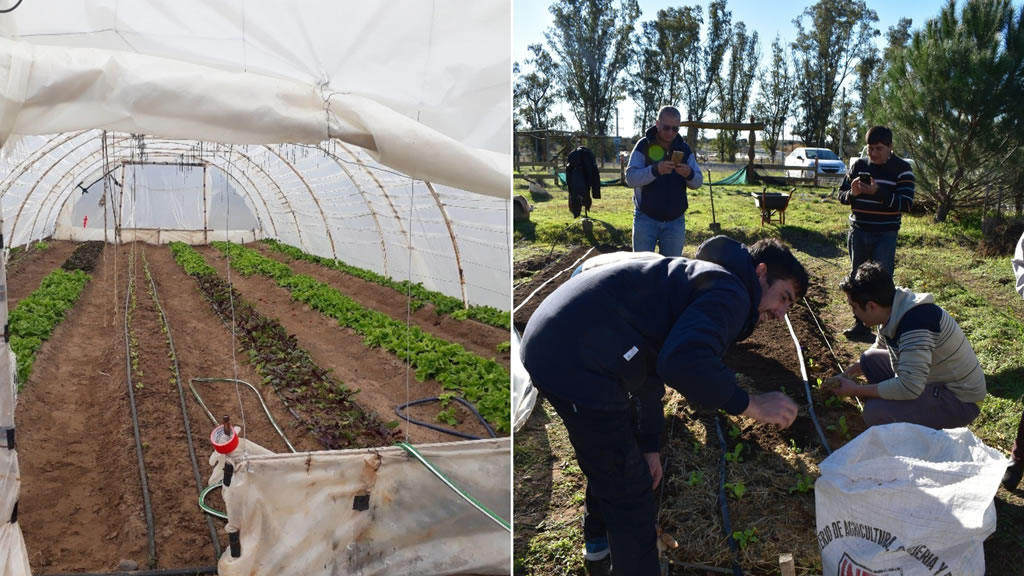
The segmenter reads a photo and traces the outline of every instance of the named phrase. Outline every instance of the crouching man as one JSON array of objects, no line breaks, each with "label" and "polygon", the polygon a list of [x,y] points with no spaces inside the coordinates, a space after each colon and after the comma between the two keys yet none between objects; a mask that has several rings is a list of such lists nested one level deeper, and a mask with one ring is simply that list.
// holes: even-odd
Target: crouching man
[{"label": "crouching man", "polygon": [[[840,386],[833,392],[839,396],[857,396],[866,399],[863,415],[867,426],[905,422],[941,429],[967,426],[980,414],[979,404],[986,396],[985,377],[977,357],[958,324],[945,310],[935,304],[931,295],[895,287],[890,273],[878,263],[870,261],[859,266],[853,275],[843,280],[840,285],[855,316],[866,326],[880,326],[876,342],[839,376]],[[867,379],[868,385],[860,385],[851,379],[861,374]]]}]

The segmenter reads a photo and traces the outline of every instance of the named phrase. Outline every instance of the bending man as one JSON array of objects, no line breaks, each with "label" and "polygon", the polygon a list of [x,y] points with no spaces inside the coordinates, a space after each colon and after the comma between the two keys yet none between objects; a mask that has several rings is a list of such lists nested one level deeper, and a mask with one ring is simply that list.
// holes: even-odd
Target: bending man
[{"label": "bending man", "polygon": [[666,384],[683,393],[691,402],[786,428],[796,417],[797,405],[780,391],[752,396],[736,385],[735,376],[723,363],[722,358],[729,345],[750,335],[759,319],[781,318],[808,287],[808,272],[778,240],[762,240],[748,247],[723,236],[710,239],[697,249],[698,260],[679,257],[630,258],[589,269],[567,281],[546,298],[527,323],[520,353],[532,380],[562,418],[587,481],[584,519],[585,559],[599,560],[610,554],[616,576],[658,574],[653,490],[661,480],[660,437],[663,426],[663,397]]}]

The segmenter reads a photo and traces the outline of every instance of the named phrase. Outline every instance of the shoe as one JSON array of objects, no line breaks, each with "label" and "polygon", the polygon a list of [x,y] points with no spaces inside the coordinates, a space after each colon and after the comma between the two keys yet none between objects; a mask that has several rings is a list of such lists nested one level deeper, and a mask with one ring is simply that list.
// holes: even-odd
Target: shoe
[{"label": "shoe", "polygon": [[604,559],[597,561],[586,561],[585,566],[586,572],[588,576],[611,576],[611,560],[610,556],[606,556]]},{"label": "shoe", "polygon": [[871,329],[864,325],[858,322],[854,326],[843,331],[844,336],[849,340],[860,342],[872,342],[875,340],[875,336]]},{"label": "shoe", "polygon": [[1004,488],[1011,491],[1016,489],[1024,475],[1024,460],[1014,460],[1011,465],[1007,468],[1001,481]]},{"label": "shoe", "polygon": [[585,541],[585,546],[583,552],[584,560],[588,562],[598,562],[608,558],[610,553],[607,538],[602,537]]}]

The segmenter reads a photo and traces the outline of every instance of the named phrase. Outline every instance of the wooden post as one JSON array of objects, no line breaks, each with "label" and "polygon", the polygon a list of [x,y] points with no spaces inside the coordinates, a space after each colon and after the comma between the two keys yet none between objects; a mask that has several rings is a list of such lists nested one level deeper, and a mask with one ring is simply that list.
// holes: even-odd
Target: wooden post
[{"label": "wooden post", "polygon": [[814,161],[814,173],[813,185],[816,189],[819,185],[818,180],[819,160],[816,154]]},{"label": "wooden post", "polygon": [[518,132],[514,130],[513,141],[514,165],[514,171],[519,171],[520,157],[519,155]]},{"label": "wooden post", "polygon": [[[756,173],[754,169],[755,155],[755,150],[756,140],[755,131],[752,127],[749,132],[748,143],[749,148],[748,153],[748,157],[747,172],[746,176],[748,184],[757,184],[758,181]],[[751,123],[754,123],[754,119],[751,117]]]},{"label": "wooden post", "polygon": [[793,556],[791,553],[780,554],[779,563],[782,576],[795,576],[795,566]]}]

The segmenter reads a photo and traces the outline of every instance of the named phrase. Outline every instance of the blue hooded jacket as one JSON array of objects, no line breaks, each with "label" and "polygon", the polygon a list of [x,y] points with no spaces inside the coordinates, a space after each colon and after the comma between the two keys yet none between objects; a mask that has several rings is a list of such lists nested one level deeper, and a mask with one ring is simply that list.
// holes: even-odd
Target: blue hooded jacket
[{"label": "blue hooded jacket", "polygon": [[522,335],[521,358],[535,386],[548,394],[587,409],[607,411],[630,410],[631,400],[639,404],[638,441],[643,452],[656,452],[663,420],[661,400],[665,384],[677,390],[694,403],[738,415],[748,407],[749,395],[735,384],[735,375],[721,360],[730,345],[749,336],[757,323],[761,290],[749,252],[744,244],[720,235],[701,244],[696,259],[678,257],[616,262],[590,270],[570,279],[549,295],[533,314]]}]

